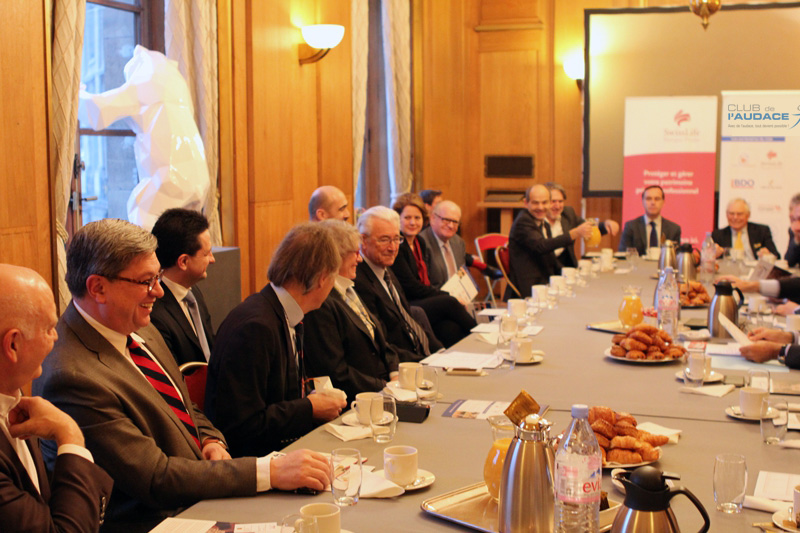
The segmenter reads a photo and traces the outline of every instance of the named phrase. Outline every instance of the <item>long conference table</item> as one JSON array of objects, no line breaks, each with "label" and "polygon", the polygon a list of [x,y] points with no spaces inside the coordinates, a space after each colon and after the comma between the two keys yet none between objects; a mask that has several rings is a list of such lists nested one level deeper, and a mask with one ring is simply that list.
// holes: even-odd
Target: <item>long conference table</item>
[{"label": "long conference table", "polygon": [[[553,422],[552,434],[560,433],[569,424],[571,404],[603,405],[634,414],[639,422],[649,421],[682,431],[678,444],[663,445],[661,458],[653,466],[681,475],[679,483],[693,492],[705,506],[711,518],[711,531],[753,531],[752,522],[771,522],[771,513],[744,509],[741,514],[727,515],[715,510],[712,473],[716,454],[729,452],[745,455],[748,469],[747,494],[752,496],[759,470],[800,474],[800,450],[762,444],[759,425],[732,419],[724,414],[725,407],[738,403],[738,390],[720,398],[679,392],[682,384],[674,375],[683,368],[679,362],[661,365],[630,365],[607,359],[603,354],[610,345],[611,334],[586,329],[587,324],[615,320],[625,284],[641,286],[644,306],[650,305],[656,281],[652,279],[656,266],[646,261],[629,274],[602,273],[577,290],[576,298],[562,298],[557,309],[543,311],[536,320],[544,329],[534,337],[534,348],[546,352],[542,364],[489,370],[487,377],[440,375],[440,388],[443,398],[434,406],[428,419],[422,424],[399,422],[393,444],[414,445],[419,451],[419,467],[432,472],[437,478],[431,486],[390,499],[363,499],[356,505],[342,510],[342,528],[355,533],[388,532],[468,531],[465,527],[429,515],[419,507],[424,500],[482,481],[483,464],[491,444],[491,433],[488,421],[445,417],[441,415],[451,402],[460,399],[510,401],[524,388],[540,403],[551,406],[546,418]],[[312,496],[274,491],[253,497],[201,501],[185,511],[179,517],[245,523],[278,521],[310,502],[332,502],[330,492]],[[344,443],[320,427],[289,446],[286,451],[304,447],[325,453],[340,447],[356,447],[376,470],[381,470],[383,446],[366,439]],[[683,531],[698,531],[703,521],[687,498],[678,495],[671,503]],[[488,352],[494,348],[471,335],[450,350]],[[614,500],[624,499],[612,486],[609,471],[604,469],[603,487]],[[780,379],[800,383],[800,371],[779,374]],[[706,310],[683,311],[682,317],[705,316]],[[800,433],[789,431],[786,439],[800,439]],[[729,374],[745,374],[743,370],[725,370]]]}]

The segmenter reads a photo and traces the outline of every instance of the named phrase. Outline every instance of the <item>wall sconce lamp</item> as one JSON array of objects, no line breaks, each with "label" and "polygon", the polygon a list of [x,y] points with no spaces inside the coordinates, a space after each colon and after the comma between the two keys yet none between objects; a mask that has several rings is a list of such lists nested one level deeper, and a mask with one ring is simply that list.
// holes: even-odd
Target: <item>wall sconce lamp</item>
[{"label": "wall sconce lamp", "polygon": [[[305,43],[301,43],[299,63],[300,65],[317,62],[325,56],[329,51],[340,43],[343,38],[345,30],[344,26],[329,24],[316,24],[302,27],[301,31]],[[317,49],[310,55],[303,57],[304,50],[307,54],[308,49]]]},{"label": "wall sconce lamp", "polygon": [[578,88],[582,90],[583,80],[585,73],[585,65],[584,61],[583,50],[577,49],[564,57],[563,66],[565,72],[568,77],[576,81]]}]

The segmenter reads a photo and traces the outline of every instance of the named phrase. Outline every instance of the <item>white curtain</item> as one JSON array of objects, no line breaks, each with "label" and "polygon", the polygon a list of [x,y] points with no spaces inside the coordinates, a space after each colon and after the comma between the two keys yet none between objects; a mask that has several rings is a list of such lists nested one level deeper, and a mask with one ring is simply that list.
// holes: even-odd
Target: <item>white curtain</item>
[{"label": "white curtain", "polygon": [[85,14],[85,0],[54,0],[53,6],[52,89],[52,137],[55,159],[55,170],[53,195],[55,204],[58,295],[59,310],[64,312],[71,297],[65,281],[66,265],[66,243],[68,238],[66,223],[74,161],[77,130],[78,98],[80,83],[82,50]]},{"label": "white curtain", "polygon": [[216,2],[209,0],[166,0],[165,5],[165,44],[167,57],[176,61],[192,92],[197,123],[204,145],[211,183],[203,212],[209,220],[212,244],[218,246],[222,244],[219,212],[218,170],[219,166],[219,112],[218,89],[217,22],[217,11]]},{"label": "white curtain", "polygon": [[392,203],[400,194],[411,191],[412,183],[411,160],[411,82],[410,7],[409,0],[381,0],[381,19],[383,35],[383,56],[386,90],[388,157],[388,166]]},{"label": "white curtain", "polygon": [[351,73],[352,87],[351,103],[352,107],[353,165],[353,192],[357,191],[364,151],[366,116],[367,94],[369,35],[369,0],[351,0],[351,13],[352,69]]}]

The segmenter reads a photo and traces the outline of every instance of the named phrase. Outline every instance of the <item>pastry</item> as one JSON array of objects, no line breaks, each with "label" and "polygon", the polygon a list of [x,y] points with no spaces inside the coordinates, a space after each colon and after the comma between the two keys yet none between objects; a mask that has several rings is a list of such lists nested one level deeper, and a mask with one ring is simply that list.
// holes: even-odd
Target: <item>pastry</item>
[{"label": "pastry", "polygon": [[611,463],[630,464],[642,463],[642,456],[638,453],[634,451],[626,449],[611,449],[606,453],[607,462]]}]

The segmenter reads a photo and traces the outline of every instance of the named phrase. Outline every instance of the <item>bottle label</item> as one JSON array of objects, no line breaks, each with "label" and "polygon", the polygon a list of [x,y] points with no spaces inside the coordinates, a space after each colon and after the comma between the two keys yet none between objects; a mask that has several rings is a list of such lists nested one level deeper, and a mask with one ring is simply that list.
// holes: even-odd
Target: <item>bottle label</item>
[{"label": "bottle label", "polygon": [[670,295],[668,294],[662,296],[659,301],[659,310],[668,311],[678,311],[678,301]]},{"label": "bottle label", "polygon": [[597,456],[566,455],[556,458],[556,496],[559,501],[567,503],[591,503],[600,501],[602,480],[601,459]]}]

